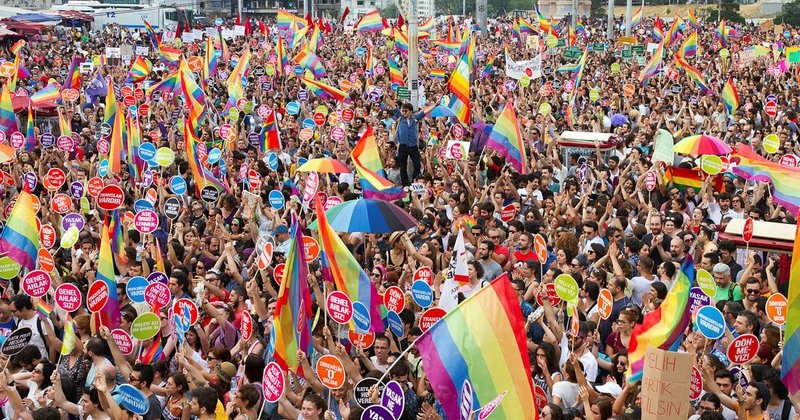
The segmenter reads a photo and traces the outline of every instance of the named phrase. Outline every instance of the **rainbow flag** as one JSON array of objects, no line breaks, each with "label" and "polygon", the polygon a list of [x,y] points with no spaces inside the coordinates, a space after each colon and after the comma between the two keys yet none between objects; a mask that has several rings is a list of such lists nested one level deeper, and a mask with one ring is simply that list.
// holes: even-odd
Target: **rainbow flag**
[{"label": "rainbow flag", "polygon": [[534,34],[538,33],[538,32],[535,26],[526,20],[523,16],[519,16],[519,23],[518,21],[519,30],[520,34]]},{"label": "rainbow flag", "polygon": [[734,115],[740,104],[740,100],[739,95],[735,87],[732,77],[729,77],[722,90],[721,95],[724,102],[726,108],[729,114]]},{"label": "rainbow flag", "polygon": [[180,90],[180,85],[179,75],[177,71],[175,71],[168,76],[162,80],[153,85],[148,89],[146,90],[146,94],[149,98],[153,92],[160,91],[172,92],[177,94]]},{"label": "rainbow flag", "polygon": [[387,189],[395,185],[376,172],[383,170],[383,166],[381,162],[375,137],[371,127],[367,127],[363,135],[353,148],[351,152],[351,159],[352,159],[359,177],[368,180],[368,182],[380,190]]},{"label": "rainbow flag", "polygon": [[576,65],[575,71],[572,77],[572,81],[574,82],[575,90],[576,92],[579,87],[582,80],[582,75],[585,68],[588,55],[588,48],[583,50],[584,51],[580,59]]},{"label": "rainbow flag", "polygon": [[282,74],[285,66],[289,64],[288,58],[286,55],[283,39],[278,33],[277,40],[275,47],[276,57],[276,67],[278,67],[276,70],[277,74]]},{"label": "rainbow flag", "polygon": [[96,278],[105,282],[108,287],[108,291],[109,297],[107,302],[100,312],[100,316],[101,324],[112,330],[119,326],[121,317],[115,277],[113,256],[112,258],[111,243],[112,239],[110,233],[108,216],[107,214],[103,224],[101,236],[101,241],[97,269]]},{"label": "rainbow flag", "polygon": [[152,340],[152,342],[148,348],[140,355],[139,361],[144,364],[152,364],[158,361],[166,360],[163,350],[161,334],[158,332]]},{"label": "rainbow flag", "polygon": [[574,98],[571,97],[568,105],[566,109],[565,114],[567,121],[570,127],[574,127],[577,123],[577,117],[575,113],[575,107],[576,107]]},{"label": "rainbow flag", "polygon": [[302,28],[307,26],[306,20],[287,11],[280,8],[277,13],[277,26],[279,31],[289,31],[293,22],[297,27]]},{"label": "rainbow flag", "polygon": [[203,79],[207,80],[213,77],[216,73],[217,68],[218,64],[218,59],[216,54],[216,50],[213,43],[213,37],[210,36],[206,38],[205,50],[204,54]]},{"label": "rainbow flag", "polygon": [[690,8],[688,11],[687,16],[689,25],[693,27],[696,31],[700,31],[701,27],[695,13],[694,9]]},{"label": "rainbow flag", "polygon": [[59,124],[60,135],[65,136],[71,136],[71,129],[70,125],[64,116],[61,107],[57,107],[58,118]]},{"label": "rainbow flag", "polygon": [[137,56],[136,59],[132,65],[127,77],[124,83],[138,83],[143,81],[147,78],[151,71],[152,67],[152,63],[146,58],[142,56]]},{"label": "rainbow flag", "polygon": [[734,174],[749,180],[773,183],[773,199],[783,206],[793,214],[797,214],[800,209],[800,187],[797,181],[800,177],[800,169],[787,167],[766,159],[756,154],[748,145],[739,145],[730,158],[739,158],[739,164],[731,169]]},{"label": "rainbow flag", "polygon": [[14,67],[14,71],[10,80],[9,79],[10,91],[16,91],[17,83],[22,66],[21,66],[19,61],[20,59],[20,54],[16,54],[13,63]]},{"label": "rainbow flag", "polygon": [[321,61],[317,55],[310,51],[306,50],[301,50],[294,58],[294,62],[306,69],[310,70],[316,79],[321,79],[327,77],[327,73]]},{"label": "rainbow flag", "polygon": [[657,74],[661,66],[663,61],[664,51],[664,43],[662,39],[662,41],[654,52],[650,60],[646,66],[640,71],[638,79],[643,86],[646,86],[650,78]]},{"label": "rainbow flag", "polygon": [[297,76],[309,89],[313,91],[316,95],[321,97],[327,95],[338,101],[344,101],[347,96],[347,93],[335,87],[329,85],[322,82],[316,81],[312,79],[308,79],[301,76]]},{"label": "rainbow flag", "polygon": [[0,95],[0,131],[10,134],[14,132],[18,131],[18,126],[15,112],[14,114],[13,106],[10,95],[9,83],[4,83]]},{"label": "rainbow flag", "polygon": [[448,84],[448,88],[452,93],[449,104],[449,108],[454,112],[459,121],[463,124],[469,125],[471,121],[470,102],[470,84],[472,68],[470,64],[470,55],[474,56],[475,40],[472,36],[466,52],[462,54],[456,68],[451,74]]},{"label": "rainbow flag", "polygon": [[343,241],[329,224],[323,208],[317,195],[315,209],[317,217],[317,227],[321,252],[320,256],[322,276],[325,281],[333,282],[338,290],[348,295],[352,302],[360,302],[368,308],[370,317],[370,332],[377,333],[383,332],[383,327],[380,306],[381,301],[379,298],[377,289]]},{"label": "rainbow flag", "polygon": [[[114,107],[115,114],[113,121],[111,133],[109,141],[109,172],[112,174],[118,174],[121,170],[121,162],[125,157],[123,154],[123,145],[127,136],[127,128],[125,122],[124,114],[121,108],[117,106]],[[114,91],[110,87],[109,91]],[[112,96],[111,94],[107,96]]]},{"label": "rainbow flag", "polygon": [[7,255],[29,271],[35,268],[39,250],[41,247],[32,197],[28,184],[23,182],[24,186],[5,223],[5,227],[0,236],[0,253]]},{"label": "rainbow flag", "polygon": [[426,32],[430,33],[434,28],[434,25],[433,16],[429,16],[424,22],[420,23],[419,22],[418,30],[421,32]]},{"label": "rainbow flag", "polygon": [[520,17],[518,17],[514,19],[512,27],[512,32],[513,36],[517,41],[517,45],[520,45],[519,46],[523,45],[523,40],[520,26],[519,21]]},{"label": "rainbow flag", "polygon": [[387,58],[391,83],[396,83],[400,86],[405,86],[404,82],[401,69],[395,60],[389,55],[387,55]]},{"label": "rainbow flag", "polygon": [[799,219],[794,243],[790,273],[789,286],[787,297],[788,302],[786,316],[783,353],[781,368],[781,379],[786,385],[790,395],[796,394],[800,389],[800,268],[800,221]]},{"label": "rainbow flag", "polygon": [[62,342],[62,346],[60,352],[61,355],[69,355],[74,348],[77,337],[74,328],[73,322],[70,316],[67,314],[67,320],[64,326],[64,333]]},{"label": "rainbow flag", "polygon": [[109,75],[108,86],[108,91],[105,98],[105,104],[103,122],[113,128],[114,126],[114,120],[116,116],[117,106],[116,94],[113,88],[113,80]]},{"label": "rainbow flag", "polygon": [[30,100],[33,105],[41,107],[45,105],[54,103],[59,105],[61,102],[61,96],[60,89],[57,83],[53,81],[49,83],[42,89],[30,96]]},{"label": "rainbow flag", "polygon": [[396,30],[394,34],[394,40],[396,49],[403,55],[408,56],[409,44],[408,36],[401,30]]},{"label": "rainbow flag", "polygon": [[628,383],[634,383],[642,379],[645,357],[648,346],[664,350],[677,351],[674,347],[680,344],[680,339],[691,320],[691,313],[688,309],[689,301],[689,292],[695,276],[695,269],[690,255],[682,265],[676,280],[660,307],[654,311],[645,314],[643,322],[634,326],[628,349],[629,364],[627,373]]},{"label": "rainbow flag", "polygon": [[10,47],[10,51],[14,54],[19,54],[20,50],[26,45],[26,41],[23,39],[21,39],[16,42]]},{"label": "rainbow flag", "polygon": [[552,27],[550,23],[540,12],[538,6],[538,2],[535,6],[536,15],[539,25],[540,31],[546,34],[551,34],[557,37],[557,33]]},{"label": "rainbow flag", "polygon": [[678,56],[684,59],[697,56],[697,32],[694,32],[690,35],[689,35],[683,43],[678,53]]},{"label": "rainbow flag", "polygon": [[273,109],[264,120],[260,135],[261,151],[276,150],[282,150],[282,144],[279,130],[275,118],[275,113]]},{"label": "rainbow flag", "polygon": [[446,73],[445,69],[439,69],[441,68],[437,69],[431,69],[430,74],[429,72],[429,77],[435,79],[444,80],[446,77]]},{"label": "rainbow flag", "polygon": [[577,34],[581,34],[585,37],[587,33],[585,28],[581,20],[579,19],[578,18],[576,25],[576,32]]},{"label": "rainbow flag", "polygon": [[219,190],[229,191],[228,186],[217,178],[207,169],[203,167],[196,153],[196,145],[199,141],[189,119],[184,119],[184,145],[187,158],[195,183],[197,194],[199,195],[201,190],[208,185],[212,185]]},{"label": "rainbow flag", "polygon": [[81,90],[81,85],[80,66],[85,60],[81,57],[73,57],[69,67],[68,68],[67,75],[62,87],[62,89],[72,89]]},{"label": "rainbow flag", "polygon": [[574,29],[571,24],[568,27],[568,46],[574,46],[577,42],[577,38]]},{"label": "rainbow flag", "polygon": [[687,75],[691,79],[695,82],[702,93],[716,95],[707,85],[701,73],[695,68],[687,63],[678,56],[676,56],[675,61],[682,67],[683,67]]},{"label": "rainbow flag", "polygon": [[33,105],[31,101],[29,103],[27,118],[26,137],[25,150],[29,152],[34,150],[37,144],[37,140],[34,127],[34,118]]},{"label": "rainbow flag", "polygon": [[633,28],[640,24],[642,20],[643,16],[643,4],[638,8],[636,9],[631,18],[630,27]]},{"label": "rainbow flag", "polygon": [[160,43],[159,39],[153,27],[147,22],[148,21],[143,19],[145,29],[148,36],[154,49],[157,49]]},{"label": "rainbow flag", "polygon": [[445,50],[450,54],[457,54],[461,47],[461,42],[459,41],[433,40],[433,44]]},{"label": "rainbow flag", "polygon": [[680,34],[678,27],[679,23],[683,20],[679,17],[681,16],[677,16],[673,20],[671,25],[665,36],[666,47],[669,47],[675,40]]},{"label": "rainbow flag", "polygon": [[180,61],[179,70],[181,91],[188,109],[189,109],[189,117],[192,121],[192,126],[200,126],[205,119],[206,111],[206,98],[205,93],[193,79],[186,60],[181,57]]},{"label": "rainbow flag", "polygon": [[[667,185],[670,181],[675,186],[682,190],[686,188],[691,188],[698,192],[699,192],[702,187],[705,174],[697,170],[675,166],[669,166],[664,174],[664,181]],[[721,175],[717,175],[712,178],[712,187],[717,191],[724,191],[724,181]]]},{"label": "rainbow flag", "polygon": [[181,51],[179,48],[175,48],[167,46],[162,43],[159,43],[158,48],[160,56],[162,60],[167,66],[171,67],[175,67],[178,65],[181,55]]},{"label": "rainbow flag", "polygon": [[292,21],[291,29],[288,33],[287,39],[289,48],[292,49],[299,47],[300,41],[305,39],[305,36],[308,30],[308,27],[298,28],[296,24]]},{"label": "rainbow flag", "polygon": [[656,41],[660,42],[664,40],[665,34],[665,32],[663,28],[663,24],[659,17],[656,17],[656,18],[652,32],[652,34]]},{"label": "rainbow flag", "polygon": [[218,26],[217,36],[214,37],[214,48],[219,49],[222,53],[221,57],[225,62],[229,62],[231,54],[230,50],[227,45],[227,44],[222,36],[222,28]]},{"label": "rainbow flag", "polygon": [[274,359],[282,369],[297,372],[299,367],[295,356],[298,350],[302,350],[308,355],[311,348],[311,321],[313,314],[311,307],[312,303],[308,285],[307,272],[307,264],[302,230],[296,217],[293,212],[292,219],[290,242],[286,257],[284,272],[280,287],[273,319],[274,332],[272,340],[274,344]]},{"label": "rainbow flag", "polygon": [[477,410],[500,395],[505,395],[493,413],[495,418],[509,419],[538,418],[531,375],[523,320],[516,293],[505,273],[485,286],[481,288],[437,322],[413,343],[419,350],[429,381],[446,417],[450,419],[469,418],[462,415],[462,407],[464,383],[468,382],[473,388],[472,406],[469,411]]},{"label": "rainbow flag", "polygon": [[41,298],[36,300],[36,312],[43,318],[49,317],[53,310],[53,306],[49,304]]},{"label": "rainbow flag", "polygon": [[367,52],[365,56],[365,71],[368,71],[370,75],[374,75],[374,62],[372,52],[372,48],[368,46],[367,51]]},{"label": "rainbow flag", "polygon": [[384,27],[382,19],[380,13],[377,9],[374,9],[362,16],[358,23],[356,24],[355,28],[358,33],[363,33],[376,32],[382,30]]},{"label": "rainbow flag", "polygon": [[313,52],[317,51],[322,42],[322,36],[320,30],[319,25],[315,25],[313,29],[311,37],[307,45],[307,49]]},{"label": "rainbow flag", "polygon": [[509,100],[498,117],[487,139],[486,146],[491,148],[496,151],[508,161],[519,173],[524,175],[528,173],[528,168],[526,152],[518,121],[514,111],[512,102]]},{"label": "rainbow flag", "polygon": [[725,48],[727,48],[729,44],[728,39],[728,31],[726,27],[725,19],[724,18],[720,20],[719,25],[715,33],[715,37],[720,41],[721,45]]}]

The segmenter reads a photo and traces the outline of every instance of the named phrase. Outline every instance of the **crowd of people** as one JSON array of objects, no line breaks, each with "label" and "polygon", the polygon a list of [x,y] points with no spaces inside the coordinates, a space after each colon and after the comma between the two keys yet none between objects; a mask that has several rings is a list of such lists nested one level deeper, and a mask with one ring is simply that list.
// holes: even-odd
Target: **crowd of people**
[{"label": "crowd of people", "polygon": [[[131,298],[128,280],[163,270],[172,299],[194,300],[199,316],[179,340],[170,304],[157,311],[161,324],[155,337],[121,350],[110,329],[95,322],[86,303],[70,314],[53,307],[53,293],[34,299],[20,288],[23,273],[1,281],[0,324],[4,336],[25,325],[33,332],[29,344],[11,357],[1,356],[0,395],[5,419],[154,419],[225,418],[358,419],[367,405],[380,403],[376,386],[361,397],[355,388],[364,377],[400,382],[406,403],[399,419],[432,420],[446,418],[415,348],[400,356],[423,332],[418,322],[423,311],[409,290],[420,267],[430,267],[436,307],[460,231],[466,245],[469,281],[458,289],[462,300],[505,273],[516,292],[524,325],[531,379],[541,394],[537,416],[543,419],[642,419],[642,384],[628,381],[628,347],[635,327],[664,303],[685,261],[712,273],[716,289],[709,301],[725,315],[725,334],[709,340],[693,325],[685,331],[677,351],[688,353],[703,379],[703,392],[690,402],[690,418],[798,420],[800,395],[791,395],[781,377],[784,328],[767,317],[766,300],[775,293],[788,294],[791,254],[754,250],[720,237],[721,227],[735,219],[778,222],[793,230],[797,217],[775,200],[770,183],[748,182],[730,173],[700,177],[697,185],[684,185],[666,176],[671,167],[698,169],[693,157],[675,155],[672,162],[652,162],[655,136],[664,129],[677,139],[698,133],[716,137],[732,147],[743,145],[772,160],[798,153],[798,78],[795,66],[779,67],[798,38],[797,29],[727,23],[734,33],[723,55],[715,21],[700,21],[697,56],[692,61],[717,94],[731,78],[742,103],[733,114],[726,111],[722,98],[703,90],[681,70],[671,74],[670,51],[661,72],[642,84],[638,78],[653,50],[628,57],[621,23],[613,40],[606,39],[603,20],[583,17],[575,46],[602,45],[602,51],[589,51],[577,93],[564,90],[574,74],[557,69],[576,60],[564,57],[566,47],[549,47],[544,33],[533,42],[515,37],[513,20],[500,17],[475,36],[475,62],[469,87],[472,125],[429,114],[454,95],[437,70],[453,71],[460,57],[435,43],[456,26],[471,32],[469,21],[442,22],[420,41],[420,79],[424,102],[414,106],[399,98],[386,57],[397,58],[404,80],[408,64],[391,39],[380,32],[357,33],[333,20],[313,23],[326,26],[316,52],[332,86],[350,85],[344,102],[328,97],[297,98],[304,85],[290,73],[267,74],[253,70],[275,62],[276,21],[253,22],[253,33],[226,40],[232,61],[220,60],[216,74],[201,82],[209,109],[197,137],[222,157],[205,170],[224,186],[213,203],[203,199],[194,187],[198,182],[186,154],[183,111],[188,105],[184,91],[144,96],[150,112],[140,118],[142,142],[173,149],[175,163],[151,170],[147,181],[128,156],[117,175],[100,169],[109,152],[97,150],[104,131],[105,94],[87,93],[99,75],[123,88],[134,57],[108,57],[80,76],[79,99],[58,106],[70,129],[80,139],[71,152],[38,143],[2,165],[5,217],[32,172],[40,225],[53,225],[60,240],[64,213],[80,213],[86,219],[73,246],[52,245],[52,289],[65,282],[77,285],[84,297],[97,276],[102,232],[109,215],[93,203],[83,207],[78,195],[66,212],[53,209],[54,195],[97,176],[124,189],[124,211],[134,212],[137,201],[150,200],[160,220],[154,233],[142,234],[123,216],[121,246],[113,257],[122,330],[130,334],[132,322],[152,308]],[[275,404],[263,400],[264,367],[272,360],[272,322],[282,280],[273,269],[284,261],[292,240],[292,214],[308,227],[317,217],[301,199],[309,174],[295,171],[307,159],[329,157],[346,163],[351,173],[320,174],[318,191],[342,201],[355,200],[363,191],[350,152],[367,129],[373,130],[387,179],[403,189],[403,197],[393,202],[417,220],[415,228],[389,234],[339,233],[381,294],[394,285],[407,292],[400,336],[386,329],[360,345],[327,315],[314,319],[312,347],[293,354],[302,369],[286,372],[285,393]],[[146,46],[154,68],[137,87],[151,87],[171,74],[144,31],[111,26],[87,32],[58,26],[26,42],[18,54],[31,75],[18,79],[14,96],[34,95],[53,79],[62,84],[71,58],[105,56],[107,46]],[[253,54],[244,82],[245,99],[274,109],[283,149],[268,151],[252,140],[265,123],[256,111],[230,116],[226,80],[247,47]],[[524,143],[525,171],[516,170],[497,149],[484,147],[483,126],[494,123],[507,102],[514,105]],[[560,275],[569,273],[579,286],[577,329],[563,305],[551,305],[546,288]],[[336,355],[344,364],[346,380],[340,389],[328,389],[316,375],[316,363],[322,355]],[[757,356],[742,366],[732,364],[725,352],[732,339],[748,333],[760,338]],[[543,75],[526,85],[506,76],[505,61],[529,61],[541,53]],[[315,314],[333,289],[318,261],[309,262],[308,279]],[[592,144],[566,151],[559,134],[568,130],[612,135],[613,147]],[[137,389],[150,402],[146,414],[138,414],[124,401],[125,384]],[[654,44],[654,19],[646,18],[632,30],[636,45]],[[64,129],[43,110],[35,109],[35,136]],[[453,140],[471,141],[468,157],[448,159],[443,149]],[[55,191],[42,184],[49,169],[65,168],[67,182]],[[322,106],[330,113],[309,138],[301,132]],[[205,40],[179,45],[183,57],[204,56]],[[259,266],[259,250],[266,240],[275,246],[269,266]],[[2,40],[0,58],[13,63],[15,39]],[[176,218],[166,217],[164,202],[174,196],[181,205]],[[568,39],[569,18],[550,23],[561,39]],[[764,150],[764,137],[774,133],[781,139],[777,153]],[[612,295],[610,315],[602,316],[599,307],[603,289]],[[186,193],[175,193],[168,182],[177,175],[187,180]],[[365,73],[366,50],[384,70]],[[774,95],[778,114],[770,117],[764,106],[767,95]],[[768,54],[744,56],[752,45],[769,48]],[[221,138],[218,126],[231,124],[234,138]],[[544,239],[547,256],[536,255],[536,235]],[[283,194],[284,208],[271,206],[274,190]],[[243,338],[242,319],[252,319],[252,335]],[[20,129],[27,120],[27,106],[16,110]],[[652,192],[645,186],[648,171],[658,175]],[[67,330],[78,337],[66,353]],[[576,104],[575,122],[567,117],[570,103]],[[351,122],[341,118],[344,109],[355,112]],[[300,103],[299,112],[288,112],[290,102]],[[695,31],[686,24],[678,39]]]}]

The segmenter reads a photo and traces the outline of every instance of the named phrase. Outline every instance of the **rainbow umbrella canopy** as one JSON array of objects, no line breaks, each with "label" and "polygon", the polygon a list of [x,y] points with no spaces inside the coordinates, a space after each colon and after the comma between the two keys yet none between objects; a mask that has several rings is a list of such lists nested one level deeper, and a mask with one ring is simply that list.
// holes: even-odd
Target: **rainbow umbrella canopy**
[{"label": "rainbow umbrella canopy", "polygon": [[673,146],[673,151],[680,154],[697,156],[704,155],[714,155],[721,156],[730,154],[732,151],[731,147],[726,144],[721,140],[715,137],[706,135],[692,135],[684,138]]},{"label": "rainbow umbrella canopy", "polygon": [[[341,203],[328,210],[326,214],[330,225],[335,231],[342,232],[388,233],[407,230],[417,225],[417,221],[405,211],[391,202],[375,199],[368,199],[362,198]],[[312,230],[318,229],[316,220],[307,227]]]},{"label": "rainbow umbrella canopy", "polygon": [[353,172],[345,164],[338,160],[331,158],[317,158],[309,160],[298,168],[297,171],[302,172],[336,173],[348,173]]},{"label": "rainbow umbrella canopy", "polygon": [[7,163],[11,161],[15,158],[15,154],[16,150],[12,147],[6,144],[0,144],[0,163]]}]

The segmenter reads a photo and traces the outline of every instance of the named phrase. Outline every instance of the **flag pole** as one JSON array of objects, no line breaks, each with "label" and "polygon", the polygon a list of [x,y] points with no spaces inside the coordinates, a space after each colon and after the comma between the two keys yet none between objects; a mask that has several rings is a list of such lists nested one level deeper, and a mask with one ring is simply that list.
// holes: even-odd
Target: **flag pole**
[{"label": "flag pole", "polygon": [[392,368],[401,360],[402,360],[414,346],[414,342],[413,342],[409,344],[408,348],[402,351],[400,355],[398,355],[396,359],[387,369],[379,379],[378,382],[382,384],[383,381],[389,373]]}]

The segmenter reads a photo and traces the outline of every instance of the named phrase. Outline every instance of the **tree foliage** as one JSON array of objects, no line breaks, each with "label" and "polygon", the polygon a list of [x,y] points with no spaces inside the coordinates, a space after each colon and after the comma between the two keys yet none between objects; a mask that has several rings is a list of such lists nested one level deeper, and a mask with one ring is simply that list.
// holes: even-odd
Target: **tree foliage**
[{"label": "tree foliage", "polygon": [[380,13],[382,17],[387,18],[397,18],[398,12],[398,8],[395,4],[391,4],[381,10]]},{"label": "tree foliage", "polygon": [[[744,23],[745,21],[744,17],[739,13],[740,5],[730,0],[723,0],[721,4],[721,16],[727,21],[731,22]],[[718,13],[716,9],[712,9],[707,17],[712,21],[716,21],[718,18]]]},{"label": "tree foliage", "polygon": [[781,13],[774,19],[774,23],[779,24],[783,24],[787,25],[796,26],[800,25],[800,0],[797,0],[783,4]]}]

